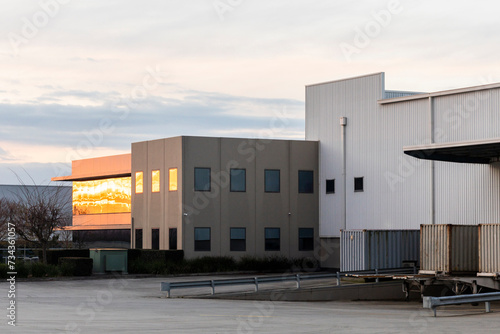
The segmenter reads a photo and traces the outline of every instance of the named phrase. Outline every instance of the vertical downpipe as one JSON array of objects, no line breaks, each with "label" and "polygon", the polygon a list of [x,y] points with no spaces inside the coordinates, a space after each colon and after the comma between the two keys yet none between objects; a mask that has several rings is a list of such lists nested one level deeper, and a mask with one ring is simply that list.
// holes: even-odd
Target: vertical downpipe
[{"label": "vertical downpipe", "polygon": [[[435,223],[435,161],[431,160],[431,199],[430,197],[431,203],[431,224],[434,225]],[[429,108],[430,130],[430,136],[431,144],[434,144],[435,140],[434,135],[434,110],[433,97],[429,95]]]},{"label": "vertical downpipe", "polygon": [[342,180],[343,184],[342,215],[342,229],[346,231],[346,205],[347,207],[346,200],[347,189],[346,180],[346,143],[345,136],[346,138],[345,128],[347,124],[347,117],[340,117],[341,135],[341,140],[342,162]]}]

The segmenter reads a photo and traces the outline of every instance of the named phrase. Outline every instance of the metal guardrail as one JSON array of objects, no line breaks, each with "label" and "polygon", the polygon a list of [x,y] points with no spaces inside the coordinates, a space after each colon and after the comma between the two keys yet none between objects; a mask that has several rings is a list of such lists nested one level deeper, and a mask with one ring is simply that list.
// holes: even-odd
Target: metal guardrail
[{"label": "metal guardrail", "polygon": [[[254,277],[231,279],[205,280],[177,282],[161,282],[161,291],[166,293],[169,298],[171,295],[171,290],[176,289],[210,287],[212,296],[215,292],[215,286],[255,285],[255,292],[259,291],[259,284],[266,283],[275,283],[292,281],[296,281],[296,288],[300,289],[302,281],[318,279],[336,279],[336,285],[341,286],[341,277],[345,277],[354,274],[384,274],[395,272],[401,273],[409,270],[413,271],[413,268],[406,268],[404,269],[392,269],[368,271],[350,272],[342,273],[338,272],[334,273],[314,274],[294,274],[275,276]],[[378,283],[378,278],[376,280]]]},{"label": "metal guardrail", "polygon": [[441,306],[450,305],[454,305],[468,303],[485,303],[485,312],[488,313],[491,311],[490,306],[490,301],[496,301],[500,300],[500,292],[495,292],[491,293],[471,294],[463,295],[440,297],[423,297],[423,308],[427,308],[431,309],[434,313],[434,317],[436,317],[436,311],[437,307]]}]

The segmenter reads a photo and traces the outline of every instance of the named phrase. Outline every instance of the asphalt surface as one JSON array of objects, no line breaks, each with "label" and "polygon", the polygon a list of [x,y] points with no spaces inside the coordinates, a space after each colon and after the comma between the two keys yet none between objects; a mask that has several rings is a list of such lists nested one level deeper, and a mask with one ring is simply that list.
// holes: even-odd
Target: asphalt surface
[{"label": "asphalt surface", "polygon": [[438,317],[434,318],[430,310],[422,309],[421,302],[282,302],[278,301],[266,302],[179,298],[183,295],[206,294],[208,289],[196,289],[174,292],[175,298],[166,299],[160,291],[160,281],[178,280],[210,279],[214,277],[141,278],[137,279],[118,277],[107,279],[16,282],[16,327],[8,325],[9,300],[8,293],[10,286],[7,282],[0,282],[0,304],[4,314],[0,326],[0,333],[288,333],[498,333],[500,326],[500,304],[492,304],[492,313],[484,313],[484,306],[461,305],[438,309]]}]

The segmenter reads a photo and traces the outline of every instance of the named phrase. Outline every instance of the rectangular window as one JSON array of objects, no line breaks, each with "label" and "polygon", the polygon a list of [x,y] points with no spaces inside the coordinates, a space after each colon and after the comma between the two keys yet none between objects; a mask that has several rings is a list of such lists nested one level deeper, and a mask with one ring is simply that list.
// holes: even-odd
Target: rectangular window
[{"label": "rectangular window", "polygon": [[280,191],[280,170],[265,170],[264,180],[265,182],[265,192],[272,192],[279,193]]},{"label": "rectangular window", "polygon": [[170,168],[169,171],[169,191],[177,191],[177,168]]},{"label": "rectangular window", "polygon": [[331,194],[335,193],[335,179],[328,179],[330,180],[326,180],[326,194]]},{"label": "rectangular window", "polygon": [[177,250],[177,228],[170,228],[169,231],[169,250]]},{"label": "rectangular window", "polygon": [[363,192],[364,190],[364,182],[363,177],[355,177],[354,180],[354,191],[357,192]]},{"label": "rectangular window", "polygon": [[159,192],[160,190],[160,171],[158,170],[153,170],[152,173],[152,192]]},{"label": "rectangular window", "polygon": [[230,228],[230,251],[246,251],[246,228]]},{"label": "rectangular window", "polygon": [[299,170],[298,175],[299,184],[298,189],[299,189],[299,193],[313,193],[314,186],[312,185],[314,184],[313,177],[313,171],[307,171]]},{"label": "rectangular window", "polygon": [[210,243],[211,239],[211,233],[210,228],[196,228],[195,226],[194,231],[194,239],[195,246],[194,244],[195,251],[210,251],[211,249]]},{"label": "rectangular window", "polygon": [[85,181],[73,181],[72,194],[73,215],[79,215],[113,213],[120,213],[131,212],[131,177],[123,177],[119,178],[113,178]]},{"label": "rectangular window", "polygon": [[159,250],[160,238],[160,236],[159,229],[152,229],[152,249],[157,250]]},{"label": "rectangular window", "polygon": [[233,192],[245,192],[246,190],[246,170],[244,169],[230,169],[230,191]]},{"label": "rectangular window", "polygon": [[279,251],[280,249],[280,228],[265,228],[265,251]]},{"label": "rectangular window", "polygon": [[312,228],[299,228],[299,251],[310,251],[314,250],[314,229]]},{"label": "rectangular window", "polygon": [[135,193],[138,194],[142,194],[143,192],[143,172],[141,171],[135,173]]},{"label": "rectangular window", "polygon": [[195,168],[194,171],[194,178],[195,176],[194,185],[195,191],[210,191],[211,189],[211,175],[210,177],[211,169],[209,168]]},{"label": "rectangular window", "polygon": [[141,229],[136,229],[135,232],[135,248],[138,249],[142,249],[143,247],[143,230]]}]

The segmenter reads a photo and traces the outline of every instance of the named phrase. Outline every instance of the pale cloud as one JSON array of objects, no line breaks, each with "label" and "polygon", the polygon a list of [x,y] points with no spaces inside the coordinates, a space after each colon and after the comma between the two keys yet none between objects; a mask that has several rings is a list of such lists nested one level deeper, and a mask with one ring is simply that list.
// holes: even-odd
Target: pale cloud
[{"label": "pale cloud", "polygon": [[[0,146],[0,163],[4,163],[14,161],[15,159],[13,155],[7,151],[5,150]],[[0,144],[1,146],[1,142]]]},{"label": "pale cloud", "polygon": [[[144,2],[121,0],[97,1],[66,1],[48,15],[49,19],[26,36],[35,16],[43,12],[42,2],[18,1],[5,2],[0,13],[0,85],[0,158],[2,163],[45,163],[52,159],[60,162],[66,151],[74,150],[91,140],[94,154],[129,151],[131,142],[180,135],[244,136],[253,137],[272,127],[273,119],[286,111],[287,126],[274,135],[281,138],[304,138],[304,85],[370,73],[386,71],[386,88],[416,91],[434,91],[500,81],[500,68],[497,57],[500,46],[497,36],[499,2],[491,0],[473,2],[461,0],[451,3],[427,0],[417,1],[400,0],[401,11],[348,62],[339,47],[340,43],[353,43],[357,29],[362,29],[395,0],[325,1],[288,0],[225,2],[232,4],[230,10],[220,14],[215,8],[213,0],[197,1],[152,0]],[[134,101],[133,94],[143,87],[150,69],[157,69],[162,82],[147,90],[144,98]],[[112,131],[96,135],[102,120],[109,120]],[[11,36],[22,37],[17,47]],[[128,110],[126,117],[121,117],[123,108]]]}]

